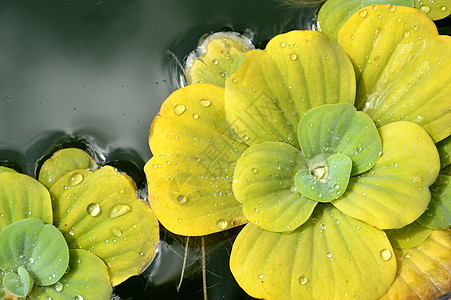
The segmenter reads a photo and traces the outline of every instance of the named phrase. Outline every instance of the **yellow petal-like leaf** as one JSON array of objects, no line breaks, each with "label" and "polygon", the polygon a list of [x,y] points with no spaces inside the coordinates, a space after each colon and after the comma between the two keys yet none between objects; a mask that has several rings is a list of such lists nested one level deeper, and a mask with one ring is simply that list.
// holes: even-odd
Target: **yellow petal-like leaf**
[{"label": "yellow petal-like leaf", "polygon": [[380,300],[397,300],[420,299],[434,299],[446,293],[451,290],[451,234],[450,230],[445,230],[441,231],[433,231],[429,237],[417,247],[409,249],[394,249],[398,262],[396,279],[385,296]]},{"label": "yellow petal-like leaf", "polygon": [[0,166],[0,173],[7,172],[14,173],[18,173],[13,169],[7,167],[1,166]]},{"label": "yellow petal-like leaf", "polygon": [[65,175],[52,186],[51,190],[54,214],[54,224],[63,232],[70,248],[75,249],[79,248],[88,250],[101,258],[108,266],[112,285],[117,285],[131,276],[140,274],[150,263],[155,255],[154,246],[159,239],[159,228],[157,220],[148,204],[138,199],[136,185],[127,175],[120,173],[108,165],[96,171],[78,170],[70,172]]},{"label": "yellow petal-like leaf", "polygon": [[168,230],[181,235],[193,236],[210,234],[245,223],[240,204],[234,197],[232,191],[232,181],[235,164],[241,154],[247,147],[235,134],[226,119],[224,108],[224,90],[213,85],[203,84],[194,84],[175,91],[163,104],[159,113],[153,122],[149,138],[150,147],[154,156],[145,166],[149,189],[149,201],[156,215],[160,221]]},{"label": "yellow petal-like leaf", "polygon": [[35,286],[30,295],[30,299],[76,300],[89,299],[110,300],[112,293],[112,289],[109,278],[107,267],[99,257],[85,250],[79,249],[70,249],[70,256],[69,267],[68,271],[57,283],[47,287],[41,287]]},{"label": "yellow petal-like leaf", "polygon": [[428,188],[437,178],[439,170],[439,159],[437,150],[433,142],[426,132],[417,124],[410,122],[396,122],[381,127],[379,131],[382,141],[382,155],[374,167],[369,171],[359,176],[351,178],[347,191],[343,197],[332,202],[338,209],[351,216],[363,220],[372,225],[382,229],[401,228],[413,222],[426,210],[431,196]]},{"label": "yellow petal-like leaf", "polygon": [[421,225],[417,222],[414,222],[402,228],[397,229],[386,230],[386,233],[393,247],[398,248],[412,248],[417,246],[427,239],[431,233],[431,230]]},{"label": "yellow petal-like leaf", "polygon": [[51,158],[47,159],[43,164],[40,170],[39,175],[39,181],[43,184],[49,189],[57,180],[67,173],[74,170],[80,169],[84,169],[93,170],[97,169],[97,165],[93,159],[89,154],[82,150],[77,148],[65,148],[54,153]]},{"label": "yellow petal-like leaf", "polygon": [[231,66],[237,57],[246,52],[255,48],[247,37],[234,32],[218,32],[210,35],[201,41],[197,49],[188,56],[185,69],[187,84],[200,83],[209,83],[224,88],[226,78],[230,75]]},{"label": "yellow petal-like leaf", "polygon": [[0,172],[0,231],[8,225],[16,221],[26,218],[36,218],[40,219],[47,224],[52,224],[52,213],[51,198],[47,189],[38,181],[26,175],[14,172]]},{"label": "yellow petal-like leaf", "polygon": [[390,244],[384,232],[365,223],[342,214],[330,205],[319,204],[311,219],[293,232],[288,234],[265,231],[252,224],[247,224],[240,233],[234,243],[230,260],[231,271],[239,284],[247,293],[256,298],[276,299],[375,299],[383,295],[388,289],[393,281],[396,271],[396,261]]},{"label": "yellow petal-like leaf", "polygon": [[227,117],[235,131],[247,144],[252,145],[265,141],[274,141],[283,142],[299,147],[296,133],[299,121],[305,112],[311,108],[323,104],[345,102],[353,104],[355,97],[355,75],[349,59],[340,48],[328,39],[325,34],[313,31],[294,31],[274,37],[269,43],[265,50],[253,50],[245,54],[244,59],[238,70],[233,73],[226,81],[226,109]]},{"label": "yellow petal-like leaf", "polygon": [[234,193],[238,201],[242,202],[244,214],[249,221],[267,230],[280,232],[293,230],[305,222],[310,216],[317,203],[300,194],[294,183],[294,176],[299,170],[307,167],[301,151],[287,144],[274,142],[265,142],[249,147],[239,159],[235,169],[233,188]]},{"label": "yellow petal-like leaf", "polygon": [[401,120],[416,122],[424,128],[432,137],[435,142],[442,140],[451,134],[451,87],[449,83],[451,79],[451,37],[438,35],[437,29],[432,21],[420,11],[412,8],[399,6],[377,5],[361,9],[346,22],[339,32],[338,38],[341,46],[352,60],[356,70],[357,84],[356,108],[369,114],[378,126]]}]

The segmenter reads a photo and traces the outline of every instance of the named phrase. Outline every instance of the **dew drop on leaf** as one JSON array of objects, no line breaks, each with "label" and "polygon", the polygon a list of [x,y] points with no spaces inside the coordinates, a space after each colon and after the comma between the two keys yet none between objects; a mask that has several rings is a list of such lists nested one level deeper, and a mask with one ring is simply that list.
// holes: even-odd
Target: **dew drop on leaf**
[{"label": "dew drop on leaf", "polygon": [[184,113],[184,112],[186,109],[185,105],[181,104],[177,104],[174,108],[174,113],[179,116]]},{"label": "dew drop on leaf", "polygon": [[391,260],[390,259],[392,256],[392,254],[390,250],[388,249],[382,249],[380,253],[380,257],[385,261]]},{"label": "dew drop on leaf", "polygon": [[111,208],[109,213],[109,217],[113,219],[124,215],[132,210],[130,206],[126,204],[117,204]]},{"label": "dew drop on leaf", "polygon": [[82,174],[76,173],[72,175],[70,179],[69,185],[71,186],[75,186],[79,184],[83,181],[83,176],[81,175]]},{"label": "dew drop on leaf", "polygon": [[218,221],[217,219],[216,225],[218,229],[222,229],[221,230],[226,228],[228,224],[228,222],[227,221],[223,219],[219,219]]},{"label": "dew drop on leaf", "polygon": [[200,102],[201,105],[205,107],[209,107],[211,105],[211,101],[207,99],[201,99]]},{"label": "dew drop on leaf", "polygon": [[92,203],[88,205],[86,210],[87,210],[88,215],[92,216],[93,217],[98,216],[101,210],[100,205],[96,203]]},{"label": "dew drop on leaf", "polygon": [[426,14],[430,12],[431,8],[431,7],[427,5],[423,5],[420,7],[420,11],[421,11]]},{"label": "dew drop on leaf", "polygon": [[359,15],[361,15],[359,16],[363,18],[366,17],[367,13],[367,11],[366,10],[362,10],[363,11],[360,11]]},{"label": "dew drop on leaf", "polygon": [[61,282],[57,282],[54,286],[54,288],[57,292],[61,292],[62,291],[64,286],[63,285]]},{"label": "dew drop on leaf", "polygon": [[303,275],[299,277],[299,283],[303,285],[307,284],[308,280],[309,279],[305,276]]}]

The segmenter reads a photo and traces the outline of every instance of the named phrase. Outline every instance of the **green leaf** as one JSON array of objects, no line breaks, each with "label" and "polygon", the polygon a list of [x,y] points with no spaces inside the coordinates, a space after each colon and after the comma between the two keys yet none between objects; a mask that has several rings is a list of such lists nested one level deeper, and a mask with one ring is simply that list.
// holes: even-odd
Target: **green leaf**
[{"label": "green leaf", "polygon": [[296,131],[301,118],[310,108],[324,104],[344,102],[353,104],[355,97],[355,79],[353,69],[348,57],[332,42],[323,33],[312,31],[292,31],[275,37],[267,44],[266,50],[252,50],[245,54],[244,59],[239,68],[226,80],[225,97],[225,106],[227,117],[236,133],[249,145],[254,145],[261,142],[270,141],[284,142],[299,148]]},{"label": "green leaf", "polygon": [[349,19],[340,30],[338,37],[341,46],[351,59],[356,70],[357,88],[356,105],[357,109],[367,112],[379,127],[400,120],[415,122],[424,128],[436,143],[451,134],[451,112],[448,107],[451,100],[451,73],[448,68],[451,63],[451,36],[439,36],[435,25],[429,18],[417,10],[410,7],[378,5],[364,8]]},{"label": "green leaf", "polygon": [[326,158],[326,160],[322,159],[319,165],[310,166],[311,161],[315,160],[315,158],[309,161],[309,169],[301,169],[295,176],[294,181],[297,188],[302,194],[311,199],[320,202],[329,202],[341,196],[345,191],[349,181],[352,165],[351,159],[345,155],[339,154],[334,154]]},{"label": "green leaf", "polygon": [[157,220],[148,204],[138,199],[136,186],[132,179],[108,165],[94,172],[85,170],[75,170],[65,175],[52,186],[51,190],[54,213],[54,224],[63,232],[71,249],[83,249],[88,250],[102,259],[108,265],[112,285],[119,284],[131,276],[139,274],[146,269],[155,256],[154,247],[159,238],[159,229]]},{"label": "green leaf", "polygon": [[307,158],[312,158],[320,154],[343,154],[349,157],[352,161],[352,170],[351,175],[360,174],[374,166],[382,149],[381,141],[377,130],[372,120],[365,113],[357,111],[352,105],[345,103],[325,105],[313,108],[306,113],[301,120],[298,127],[298,136],[302,151]]},{"label": "green leaf", "polygon": [[57,180],[67,173],[74,170],[80,169],[95,170],[97,169],[97,165],[91,156],[83,150],[75,148],[68,148],[57,151],[53,154],[51,158],[47,159],[43,164],[40,170],[39,175],[39,181],[43,184],[49,189]]},{"label": "green leaf", "polygon": [[36,218],[40,219],[45,223],[52,223],[52,215],[51,198],[47,189],[40,183],[36,180],[26,175],[13,172],[0,172],[0,231],[4,228],[15,221],[21,220],[25,218]]},{"label": "green leaf", "polygon": [[181,235],[194,236],[210,234],[241,225],[246,222],[240,204],[232,194],[232,181],[235,164],[242,153],[248,147],[236,135],[227,121],[224,110],[224,90],[216,86],[205,84],[196,84],[179,89],[169,96],[163,104],[157,117],[154,119],[149,137],[149,142],[153,157],[146,165],[144,169],[147,175],[149,190],[149,201],[160,222],[170,231]]},{"label": "green leaf", "polygon": [[24,297],[28,295],[33,287],[34,283],[33,280],[28,273],[27,270],[22,267],[18,267],[17,273],[13,272],[6,273],[3,279],[3,284],[8,291],[13,295],[19,297]]},{"label": "green leaf", "polygon": [[419,10],[425,14],[430,18],[435,21],[438,20],[445,18],[451,14],[451,3],[447,0],[414,0],[414,7]]},{"label": "green leaf", "polygon": [[414,7],[414,0],[328,0],[321,8],[318,14],[318,26],[319,30],[327,34],[330,38],[336,42],[338,32],[345,22],[355,13],[361,8],[375,4],[387,4]]},{"label": "green leaf", "polygon": [[396,122],[383,126],[379,130],[382,141],[382,154],[375,166],[371,170],[356,177],[351,177],[347,191],[342,198],[332,201],[333,205],[348,215],[366,222],[381,229],[388,229],[401,228],[413,222],[426,210],[430,200],[430,193],[428,188],[437,178],[439,170],[439,159],[437,151],[433,142],[426,132],[417,124],[410,122]]},{"label": "green leaf", "polygon": [[237,200],[243,203],[243,212],[247,220],[267,230],[280,232],[293,230],[308,220],[317,203],[301,195],[295,186],[293,179],[298,170],[306,167],[305,160],[299,150],[287,144],[274,142],[265,142],[249,147],[239,159],[236,166],[233,181],[233,191]]},{"label": "green leaf", "polygon": [[397,275],[395,280],[387,293],[381,300],[397,300],[420,299],[435,299],[449,291],[451,274],[451,233],[448,229],[447,230],[433,231],[427,239],[418,246],[408,249],[394,249],[397,261]]},{"label": "green leaf", "polygon": [[[69,260],[69,254],[68,247],[64,238],[60,231],[55,226],[48,224],[46,225],[39,219],[31,218],[17,221],[9,225],[0,232],[0,268],[9,272],[18,270],[21,267],[25,268],[30,274],[36,284],[40,286],[46,286],[56,283],[63,275],[67,268]],[[25,282],[27,277],[22,273],[17,274]],[[24,291],[27,284],[23,284]]]},{"label": "green leaf", "polygon": [[430,187],[431,193],[431,200],[427,209],[423,214],[417,221],[424,226],[433,229],[446,229],[451,227],[451,176],[447,175],[439,175],[435,183]]},{"label": "green leaf", "polygon": [[230,268],[239,285],[252,297],[270,299],[340,299],[346,297],[365,299],[375,299],[383,295],[390,286],[395,276],[396,270],[396,261],[394,257],[392,248],[384,232],[365,223],[342,214],[330,204],[319,204],[310,219],[300,227],[291,233],[278,233],[266,231],[252,224],[247,224],[237,237],[233,245],[230,261]]},{"label": "green leaf", "polygon": [[437,143],[436,146],[438,150],[440,158],[440,168],[443,169],[451,164],[451,136],[448,136],[447,138]]},{"label": "green leaf", "polygon": [[67,273],[57,282],[50,286],[42,288],[35,287],[30,294],[30,299],[43,299],[64,300],[75,300],[89,299],[110,300],[112,295],[112,289],[108,274],[108,268],[100,258],[93,254],[85,250],[79,249],[70,249],[70,255],[69,268]]},{"label": "green leaf", "polygon": [[215,85],[223,88],[225,83],[226,78],[231,74],[231,67],[237,57],[250,50],[254,49],[252,42],[246,37],[235,32],[216,32],[203,39],[195,51],[191,52],[186,61],[185,73],[188,84],[199,83],[206,83]]},{"label": "green leaf", "polygon": [[404,227],[399,229],[386,230],[387,235],[393,247],[398,248],[412,248],[417,246],[427,239],[431,233],[431,230],[423,226],[416,222],[414,222]]}]

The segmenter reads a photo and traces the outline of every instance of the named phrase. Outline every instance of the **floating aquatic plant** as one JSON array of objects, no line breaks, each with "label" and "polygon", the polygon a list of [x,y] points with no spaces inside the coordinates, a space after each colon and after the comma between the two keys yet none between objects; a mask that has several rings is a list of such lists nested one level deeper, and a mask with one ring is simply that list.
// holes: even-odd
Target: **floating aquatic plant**
[{"label": "floating aquatic plant", "polygon": [[[337,36],[339,47],[323,33],[310,31],[294,31],[274,37],[264,50],[248,51],[237,69],[225,80],[225,89],[208,84],[194,84],[175,91],[164,103],[150,130],[149,143],[154,156],[145,166],[149,187],[149,200],[158,218],[166,228],[181,235],[205,235],[247,223],[234,242],[230,260],[231,270],[241,287],[253,297],[269,299],[336,298],[367,298],[392,297],[408,287],[405,282],[419,283],[434,272],[428,268],[423,275],[409,267],[423,257],[427,260],[439,259],[445,267],[440,269],[440,275],[429,283],[437,288],[423,289],[425,298],[437,296],[449,289],[450,253],[449,231],[434,231],[420,225],[423,213],[435,215],[436,210],[427,206],[440,201],[439,207],[449,206],[448,181],[439,178],[440,158],[435,144],[451,135],[450,92],[451,38],[439,35],[431,20],[414,8],[383,5],[374,5],[359,10],[342,26]],[[438,201],[431,202],[430,185],[439,187],[435,197]],[[403,263],[399,263],[410,251],[416,253]],[[444,219],[436,229],[450,228]],[[442,250],[432,246],[439,239]]]},{"label": "floating aquatic plant", "polygon": [[148,205],[138,199],[135,182],[126,175],[109,166],[101,168],[95,172],[89,169],[97,168],[95,162],[86,152],[76,149],[65,149],[57,152],[43,164],[39,178],[51,187],[50,193],[44,185],[32,178],[5,168],[0,173],[0,278],[3,284],[0,293],[0,297],[49,297],[53,299],[111,299],[112,287],[122,282],[131,276],[139,274],[149,265],[155,256],[154,247],[159,237],[158,223]]}]

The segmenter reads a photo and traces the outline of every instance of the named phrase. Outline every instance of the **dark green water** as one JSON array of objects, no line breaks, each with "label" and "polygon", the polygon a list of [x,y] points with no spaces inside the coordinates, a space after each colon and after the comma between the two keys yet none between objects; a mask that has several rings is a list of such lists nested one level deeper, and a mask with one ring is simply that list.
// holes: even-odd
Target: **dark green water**
[{"label": "dark green water", "polygon": [[[198,40],[203,34],[227,28],[248,33],[256,45],[262,45],[274,35],[294,29],[311,29],[317,6],[291,7],[278,0],[241,0],[217,1],[151,0],[70,1],[60,0],[39,1],[35,0],[14,1],[0,0],[0,162],[34,176],[41,160],[60,147],[75,146],[87,149],[99,162],[112,164],[128,172],[137,182],[145,196],[145,178],[141,168],[151,156],[147,141],[149,127],[162,102],[179,84],[180,70],[174,57],[181,61],[196,47]],[[181,274],[185,239],[174,236],[162,229],[162,240],[156,260],[143,275],[132,278],[114,290],[118,299],[202,299],[202,289],[199,240],[191,239],[184,280],[178,293],[176,287]],[[207,237],[207,283],[209,299],[250,299],[236,284],[228,269],[228,257],[235,232]],[[449,34],[449,24],[441,22],[443,30]]]}]

